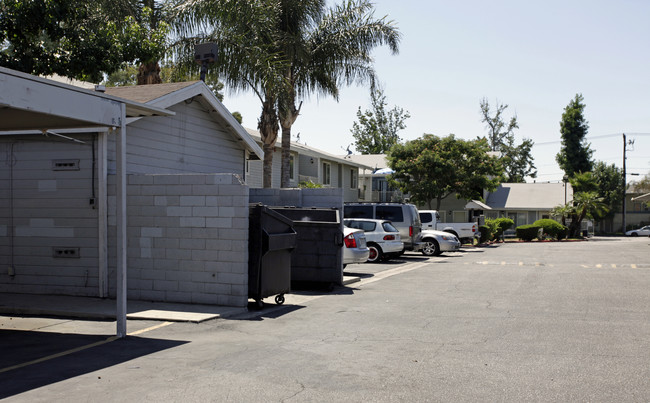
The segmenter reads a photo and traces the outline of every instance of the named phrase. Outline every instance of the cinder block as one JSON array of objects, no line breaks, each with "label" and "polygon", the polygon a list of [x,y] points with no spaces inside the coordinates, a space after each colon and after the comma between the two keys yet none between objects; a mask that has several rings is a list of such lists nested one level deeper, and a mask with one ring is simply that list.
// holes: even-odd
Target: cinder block
[{"label": "cinder block", "polygon": [[219,208],[212,206],[210,207],[193,207],[192,210],[192,215],[196,217],[219,217],[220,215]]},{"label": "cinder block", "polygon": [[203,293],[192,293],[192,303],[199,304],[215,305],[218,303],[217,296],[218,295]]},{"label": "cinder block", "polygon": [[192,272],[190,273],[191,279],[191,281],[195,282],[208,283],[214,283],[218,282],[217,279],[217,273],[203,272]]},{"label": "cinder block", "polygon": [[248,189],[246,186],[234,185],[220,185],[218,190],[218,194],[224,196],[243,196],[248,193]]},{"label": "cinder block", "polygon": [[165,291],[155,290],[141,290],[140,295],[140,300],[159,301],[166,301],[165,296]]},{"label": "cinder block", "polygon": [[197,195],[189,196],[182,196],[181,194],[180,199],[180,205],[183,206],[192,206],[190,207],[199,206],[205,206],[205,201],[206,197],[204,196],[195,196]]},{"label": "cinder block", "polygon": [[166,233],[168,237],[173,238],[177,238],[181,239],[186,238],[191,238],[192,236],[193,229],[191,228],[180,228],[180,226],[175,226],[177,227],[167,227],[166,229]]},{"label": "cinder block", "polygon": [[159,195],[165,195],[167,190],[167,185],[150,185],[146,186],[143,186],[140,191],[141,195],[150,195],[154,196]]},{"label": "cinder block", "polygon": [[205,219],[205,226],[208,228],[229,228],[229,229],[233,227],[232,222],[232,218],[226,217],[209,217]]},{"label": "cinder block", "polygon": [[232,284],[236,285],[237,284],[247,284],[246,280],[247,276],[246,277],[242,274],[236,273],[217,273],[217,278],[219,283]]},{"label": "cinder block", "polygon": [[192,228],[191,238],[212,239],[219,238],[220,234],[220,231],[225,231],[224,229],[210,228]]},{"label": "cinder block", "polygon": [[234,241],[240,240],[247,241],[248,239],[248,228],[244,229],[231,228],[229,229],[220,228],[218,236],[221,238],[230,239]]},{"label": "cinder block", "polygon": [[209,250],[219,251],[223,250],[227,251],[231,251],[233,247],[233,241],[226,239],[210,239],[205,241],[205,248]]},{"label": "cinder block", "polygon": [[165,187],[165,193],[163,194],[170,195],[176,195],[180,196],[187,195],[191,195],[192,193],[192,186],[198,186],[196,185],[169,185]]},{"label": "cinder block", "polygon": [[155,248],[166,249],[179,249],[179,239],[175,238],[155,238],[154,241],[154,246]]},{"label": "cinder block", "polygon": [[206,182],[206,176],[210,176],[209,175],[201,174],[181,174],[183,175],[179,175],[180,182],[178,183],[182,184],[187,185],[205,184]]},{"label": "cinder block", "polygon": [[192,215],[192,207],[182,206],[168,206],[166,210],[167,216],[187,217],[191,217]]},{"label": "cinder block", "polygon": [[179,272],[182,272],[184,276],[189,276],[188,272],[200,272],[205,270],[205,263],[207,263],[203,261],[187,260],[180,260],[178,267]]},{"label": "cinder block", "polygon": [[204,291],[204,292],[214,294],[218,294],[229,295],[231,294],[232,286],[229,284],[214,283],[210,284],[205,284]]},{"label": "cinder block", "polygon": [[241,252],[225,251],[218,251],[218,260],[224,262],[234,262],[238,263],[243,262],[247,262],[247,256],[244,256]]},{"label": "cinder block", "polygon": [[216,216],[223,217],[236,217],[236,211],[235,207],[229,206],[231,207],[227,207],[223,206],[218,208],[218,215]]},{"label": "cinder block", "polygon": [[219,251],[209,250],[192,250],[191,253],[191,259],[194,260],[209,261],[213,261],[219,259]]},{"label": "cinder block", "polygon": [[180,226],[183,227],[188,227],[205,228],[206,226],[206,218],[202,217],[181,217],[180,220]]},{"label": "cinder block", "polygon": [[153,184],[172,185],[176,185],[180,183],[180,179],[179,175],[172,174],[168,175],[164,175],[156,174],[158,175],[153,175],[154,180]]},{"label": "cinder block", "polygon": [[204,283],[200,283],[187,281],[179,281],[179,284],[178,291],[182,292],[197,293],[204,293],[205,287],[206,286]]},{"label": "cinder block", "polygon": [[154,177],[151,175],[146,175],[131,174],[127,175],[127,184],[130,185],[136,185],[153,184],[154,182]]},{"label": "cinder block", "polygon": [[142,228],[141,229],[141,236],[144,237],[150,237],[154,238],[163,236],[163,228],[153,227],[144,227]]},{"label": "cinder block", "polygon": [[176,281],[162,280],[154,280],[153,282],[153,286],[154,290],[175,291],[179,290],[178,289],[178,282]]},{"label": "cinder block", "polygon": [[165,278],[165,274],[164,270],[154,269],[143,269],[141,272],[141,279],[146,280],[164,280]]},{"label": "cinder block", "polygon": [[185,239],[180,239],[179,241],[179,245],[178,247],[182,249],[205,249],[206,247],[206,240],[204,239],[195,239],[187,238]]},{"label": "cinder block", "polygon": [[[193,251],[186,249],[165,249],[165,259],[184,260],[188,260],[193,259]],[[175,269],[178,267],[177,262],[173,269]]]},{"label": "cinder block", "polygon": [[192,194],[197,195],[213,196],[219,194],[219,185],[192,185]]}]

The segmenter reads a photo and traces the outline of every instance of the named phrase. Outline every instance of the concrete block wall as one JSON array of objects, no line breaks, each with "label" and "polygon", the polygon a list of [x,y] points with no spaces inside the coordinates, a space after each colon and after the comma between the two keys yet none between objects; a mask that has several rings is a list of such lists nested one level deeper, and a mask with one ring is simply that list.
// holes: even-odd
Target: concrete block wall
[{"label": "concrete block wall", "polygon": [[343,211],[343,189],[339,188],[318,188],[314,189],[308,188],[302,189],[294,188],[288,189],[250,188],[250,203],[260,203],[271,206],[317,207],[324,208],[335,208]]},{"label": "concrete block wall", "polygon": [[[166,175],[129,175],[127,189],[127,286],[129,299],[170,302],[213,304],[240,307],[246,307],[248,300],[248,217],[249,189],[236,174],[170,174]],[[113,259],[110,280],[112,295],[115,295],[115,267]],[[110,238],[114,241],[115,228],[112,229]],[[113,250],[113,245],[109,245],[109,251]]]}]

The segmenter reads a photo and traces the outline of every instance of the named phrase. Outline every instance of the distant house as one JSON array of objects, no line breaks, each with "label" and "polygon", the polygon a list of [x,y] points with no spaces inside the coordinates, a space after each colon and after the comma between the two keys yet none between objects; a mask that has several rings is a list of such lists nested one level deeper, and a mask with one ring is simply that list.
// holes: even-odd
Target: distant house
[{"label": "distant house", "polygon": [[346,157],[352,161],[367,166],[359,172],[359,200],[370,202],[384,202],[399,201],[403,199],[403,195],[401,191],[391,186],[386,178],[393,172],[388,166],[385,154],[368,154],[364,155],[350,155]]},{"label": "distant house", "polygon": [[[360,171],[370,169],[370,167],[350,158],[332,155],[307,145],[292,141],[290,145],[290,187],[297,187],[303,182],[311,182],[321,185],[326,188],[342,188],[344,202],[353,202],[360,199],[359,188],[359,179]],[[247,183],[252,188],[261,188],[263,184],[263,161],[248,160],[247,165]],[[276,144],[273,158],[272,187],[279,188],[281,181],[281,147],[280,138]],[[251,137],[255,139],[258,145],[262,145],[261,137],[258,131],[251,129],[246,129]]]},{"label": "distant house", "polygon": [[492,209],[484,212],[486,218],[508,217],[514,220],[516,226],[530,224],[542,218],[552,218],[550,213],[553,208],[571,201],[573,197],[573,189],[569,183],[565,184],[561,183],[503,183],[493,192],[487,194],[485,203]]},{"label": "distant house", "polygon": [[[243,307],[247,305],[248,221],[248,187],[246,183],[246,160],[263,156],[257,144],[219,101],[203,82],[165,84],[131,87],[108,88],[103,92],[93,92],[47,81],[48,87],[67,90],[58,98],[50,98],[49,110],[56,110],[74,100],[73,94],[80,93],[127,105],[127,120],[121,135],[112,129],[123,124],[116,118],[100,126],[72,120],[69,125],[56,127],[45,121],[29,128],[53,129],[35,132],[9,132],[10,126],[0,137],[0,179],[3,191],[0,195],[0,229],[7,235],[0,246],[0,264],[13,267],[11,275],[0,273],[0,292],[38,293],[86,296],[113,297],[121,286],[116,277],[119,267],[127,266],[128,298],[154,301],[204,303]],[[122,199],[120,173],[125,173],[126,198]],[[68,109],[88,109],[82,102]],[[125,227],[119,213],[126,210]]]}]

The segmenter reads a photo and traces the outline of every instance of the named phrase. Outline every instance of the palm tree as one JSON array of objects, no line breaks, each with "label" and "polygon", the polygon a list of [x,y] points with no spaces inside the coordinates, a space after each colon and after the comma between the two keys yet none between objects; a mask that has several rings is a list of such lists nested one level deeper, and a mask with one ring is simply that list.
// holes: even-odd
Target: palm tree
[{"label": "palm tree", "polygon": [[[282,160],[281,187],[289,187],[289,151],[292,127],[299,115],[302,103],[296,106],[297,97],[303,98],[314,92],[320,92],[338,98],[338,88],[340,84],[350,85],[354,82],[370,82],[373,87],[376,78],[370,53],[376,46],[387,44],[394,54],[398,52],[400,33],[391,21],[386,21],[386,17],[375,19],[373,13],[373,5],[367,0],[349,0],[324,13],[324,1],[314,0],[307,2],[297,2],[300,6],[291,13],[283,14],[288,16],[280,27],[280,32],[282,39],[281,50],[290,62],[284,76],[289,89],[280,95],[278,109],[282,131]],[[305,3],[312,3],[312,7],[301,6]],[[285,1],[287,7],[295,2]]]},{"label": "palm tree", "polygon": [[396,52],[400,34],[391,23],[373,18],[371,4],[366,0],[349,0],[327,13],[325,0],[261,0],[242,2],[222,0],[188,0],[177,6],[177,32],[185,38],[177,43],[177,54],[187,60],[191,41],[213,41],[219,46],[220,60],[215,69],[224,77],[225,84],[233,90],[252,90],[262,102],[262,110],[258,125],[264,147],[264,187],[271,187],[272,154],[278,131],[278,114],[282,127],[282,187],[289,186],[289,152],[291,128],[300,113],[300,105],[296,106],[296,99],[318,91],[338,98],[338,84],[343,83],[373,81],[375,77],[370,52],[375,46],[386,43]]},{"label": "palm tree", "polygon": [[589,191],[581,192],[574,194],[573,201],[573,205],[575,210],[572,216],[572,220],[569,227],[569,237],[575,237],[579,236],[581,223],[584,218],[591,218],[595,215],[599,215],[608,211],[607,205],[603,202],[603,198],[598,196],[597,192]]}]

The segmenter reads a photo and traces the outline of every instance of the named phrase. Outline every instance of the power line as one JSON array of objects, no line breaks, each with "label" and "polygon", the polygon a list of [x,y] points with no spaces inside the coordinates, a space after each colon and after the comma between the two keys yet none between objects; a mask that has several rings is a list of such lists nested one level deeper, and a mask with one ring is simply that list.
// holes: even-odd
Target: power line
[{"label": "power line", "polygon": [[[594,136],[586,136],[585,139],[589,139],[591,140],[595,139],[608,138],[613,137],[622,136],[623,133],[613,133],[615,134],[610,134]],[[555,140],[557,141],[552,141],[539,143],[535,143],[534,146],[557,144],[558,144],[562,142],[562,140]],[[627,136],[650,136],[650,133],[626,133]]]}]

